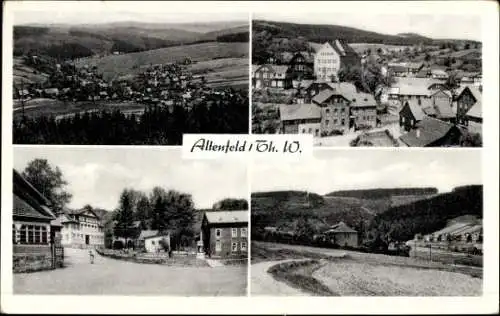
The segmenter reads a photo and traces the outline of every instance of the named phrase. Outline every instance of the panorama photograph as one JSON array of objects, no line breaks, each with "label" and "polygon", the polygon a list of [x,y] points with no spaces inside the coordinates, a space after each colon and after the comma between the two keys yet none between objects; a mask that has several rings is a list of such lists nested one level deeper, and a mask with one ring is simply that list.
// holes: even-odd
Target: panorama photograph
[{"label": "panorama photograph", "polygon": [[450,296],[483,296],[483,193],[481,159],[481,151],[372,151],[367,155],[364,151],[322,150],[315,152],[314,162],[287,164],[267,163],[254,166],[251,172],[251,253],[250,290],[252,296],[403,296],[409,297]]},{"label": "panorama photograph", "polygon": [[[77,2],[61,11],[51,1],[37,4],[42,11],[17,10],[13,15],[13,144],[131,145],[182,145],[182,133],[248,133],[249,24],[248,12],[210,11],[179,9],[179,5],[155,5],[154,10],[144,11],[137,7],[133,10],[113,4]],[[92,12],[86,7],[95,7]]]},{"label": "panorama photograph", "polygon": [[247,296],[248,244],[248,192],[246,165],[240,162],[229,162],[182,160],[181,150],[149,149],[146,153],[140,148],[40,148],[14,148],[12,235],[13,294],[60,295],[149,295],[172,296]]},{"label": "panorama photograph", "polygon": [[438,12],[430,14],[384,14],[346,13],[338,14],[326,11],[279,11],[271,13],[254,13],[252,24],[252,134],[313,134],[315,146],[346,147],[482,147],[482,64],[481,17],[472,15],[464,16]]}]

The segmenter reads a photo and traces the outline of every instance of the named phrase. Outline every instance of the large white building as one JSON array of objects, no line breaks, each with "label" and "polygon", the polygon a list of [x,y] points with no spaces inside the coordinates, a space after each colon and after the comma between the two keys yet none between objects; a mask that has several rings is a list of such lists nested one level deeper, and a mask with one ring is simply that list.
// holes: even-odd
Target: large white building
[{"label": "large white building", "polygon": [[99,217],[90,209],[83,208],[82,210],[68,211],[64,215],[60,215],[60,221],[63,226],[61,230],[62,244],[64,247],[75,248],[100,248],[104,247],[104,231]]},{"label": "large white building", "polygon": [[357,53],[346,43],[340,40],[336,40],[332,42],[325,42],[316,52],[314,60],[314,74],[317,80],[324,81],[331,81],[333,77],[338,78],[338,73],[342,66],[353,66],[360,65],[361,59]]}]

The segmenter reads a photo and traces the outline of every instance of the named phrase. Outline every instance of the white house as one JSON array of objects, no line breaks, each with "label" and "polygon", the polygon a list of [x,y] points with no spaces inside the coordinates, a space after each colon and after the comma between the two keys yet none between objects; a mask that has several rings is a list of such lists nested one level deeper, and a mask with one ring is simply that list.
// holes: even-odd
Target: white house
[{"label": "white house", "polygon": [[150,253],[154,253],[159,252],[164,250],[161,240],[164,240],[167,244],[170,249],[170,233],[161,233],[157,230],[143,230],[138,238],[138,242],[143,246],[146,251]]},{"label": "white house", "polygon": [[99,248],[104,247],[104,231],[99,218],[91,209],[84,208],[80,210],[69,211],[59,216],[62,225],[61,234],[62,238],[61,242],[64,247],[75,248]]},{"label": "white house", "polygon": [[314,73],[318,80],[323,81],[330,81],[333,75],[336,78],[341,67],[347,65],[358,65],[361,63],[361,59],[353,49],[346,43],[340,40],[334,40],[336,41],[324,43],[317,51],[314,58]]}]

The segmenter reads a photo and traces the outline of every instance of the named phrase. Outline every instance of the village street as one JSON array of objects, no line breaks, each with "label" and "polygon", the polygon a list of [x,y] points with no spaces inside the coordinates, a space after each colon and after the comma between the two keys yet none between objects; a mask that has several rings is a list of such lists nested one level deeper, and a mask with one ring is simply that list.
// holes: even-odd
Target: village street
[{"label": "village street", "polygon": [[65,248],[65,261],[66,267],[60,269],[30,273],[14,274],[14,294],[53,294],[76,295],[168,295],[191,296],[225,296],[246,295],[247,279],[246,266],[196,267],[179,267],[150,264],[139,264],[106,258],[96,254],[94,265],[89,263],[88,250],[80,250]]},{"label": "village street", "polygon": [[250,290],[252,296],[308,296],[308,294],[298,289],[292,287],[283,282],[274,279],[272,275],[267,271],[273,266],[284,262],[301,261],[299,260],[282,260],[280,261],[272,261],[256,263],[251,265],[251,286]]}]

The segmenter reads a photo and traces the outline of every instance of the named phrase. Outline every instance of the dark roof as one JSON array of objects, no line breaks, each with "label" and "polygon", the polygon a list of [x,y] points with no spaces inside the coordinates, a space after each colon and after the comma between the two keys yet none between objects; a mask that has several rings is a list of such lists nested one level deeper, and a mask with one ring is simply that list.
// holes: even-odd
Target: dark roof
[{"label": "dark roof", "polygon": [[354,55],[359,56],[356,52],[352,47],[348,45],[348,43],[341,39],[336,39],[338,40],[330,41],[328,42],[339,55],[342,56]]},{"label": "dark roof", "polygon": [[324,232],[325,234],[332,233],[357,233],[357,231],[351,228],[343,222],[339,222],[338,224],[334,225],[328,230]]},{"label": "dark roof", "polygon": [[[401,136],[400,140],[410,147],[425,147],[444,137],[454,126],[453,124],[433,118],[426,116],[420,121],[416,125],[416,129],[413,130]],[[420,135],[417,137],[418,132]]]},{"label": "dark roof", "polygon": [[419,121],[423,119],[425,115],[425,114],[422,109],[417,103],[417,101],[412,99],[413,100],[408,100],[405,102],[405,106],[408,105],[410,111],[415,119],[415,120]]},{"label": "dark roof", "polygon": [[13,215],[16,216],[28,217],[32,218],[43,219],[49,219],[51,220],[55,218],[53,217],[43,213],[36,209],[27,202],[15,194],[14,193],[13,200]]},{"label": "dark roof", "polygon": [[329,89],[325,89],[321,91],[316,95],[312,98],[312,101],[318,104],[321,104],[327,100],[333,95],[336,94],[335,92]]},{"label": "dark roof", "polygon": [[157,230],[142,230],[138,238],[138,240],[143,240],[149,238],[161,236],[165,236],[169,235],[169,232],[161,233]]},{"label": "dark roof", "polygon": [[13,191],[14,195],[13,216],[21,216],[37,218],[55,219],[56,217],[52,211],[50,201],[45,197],[30,183],[19,173],[15,170],[13,170]]}]

